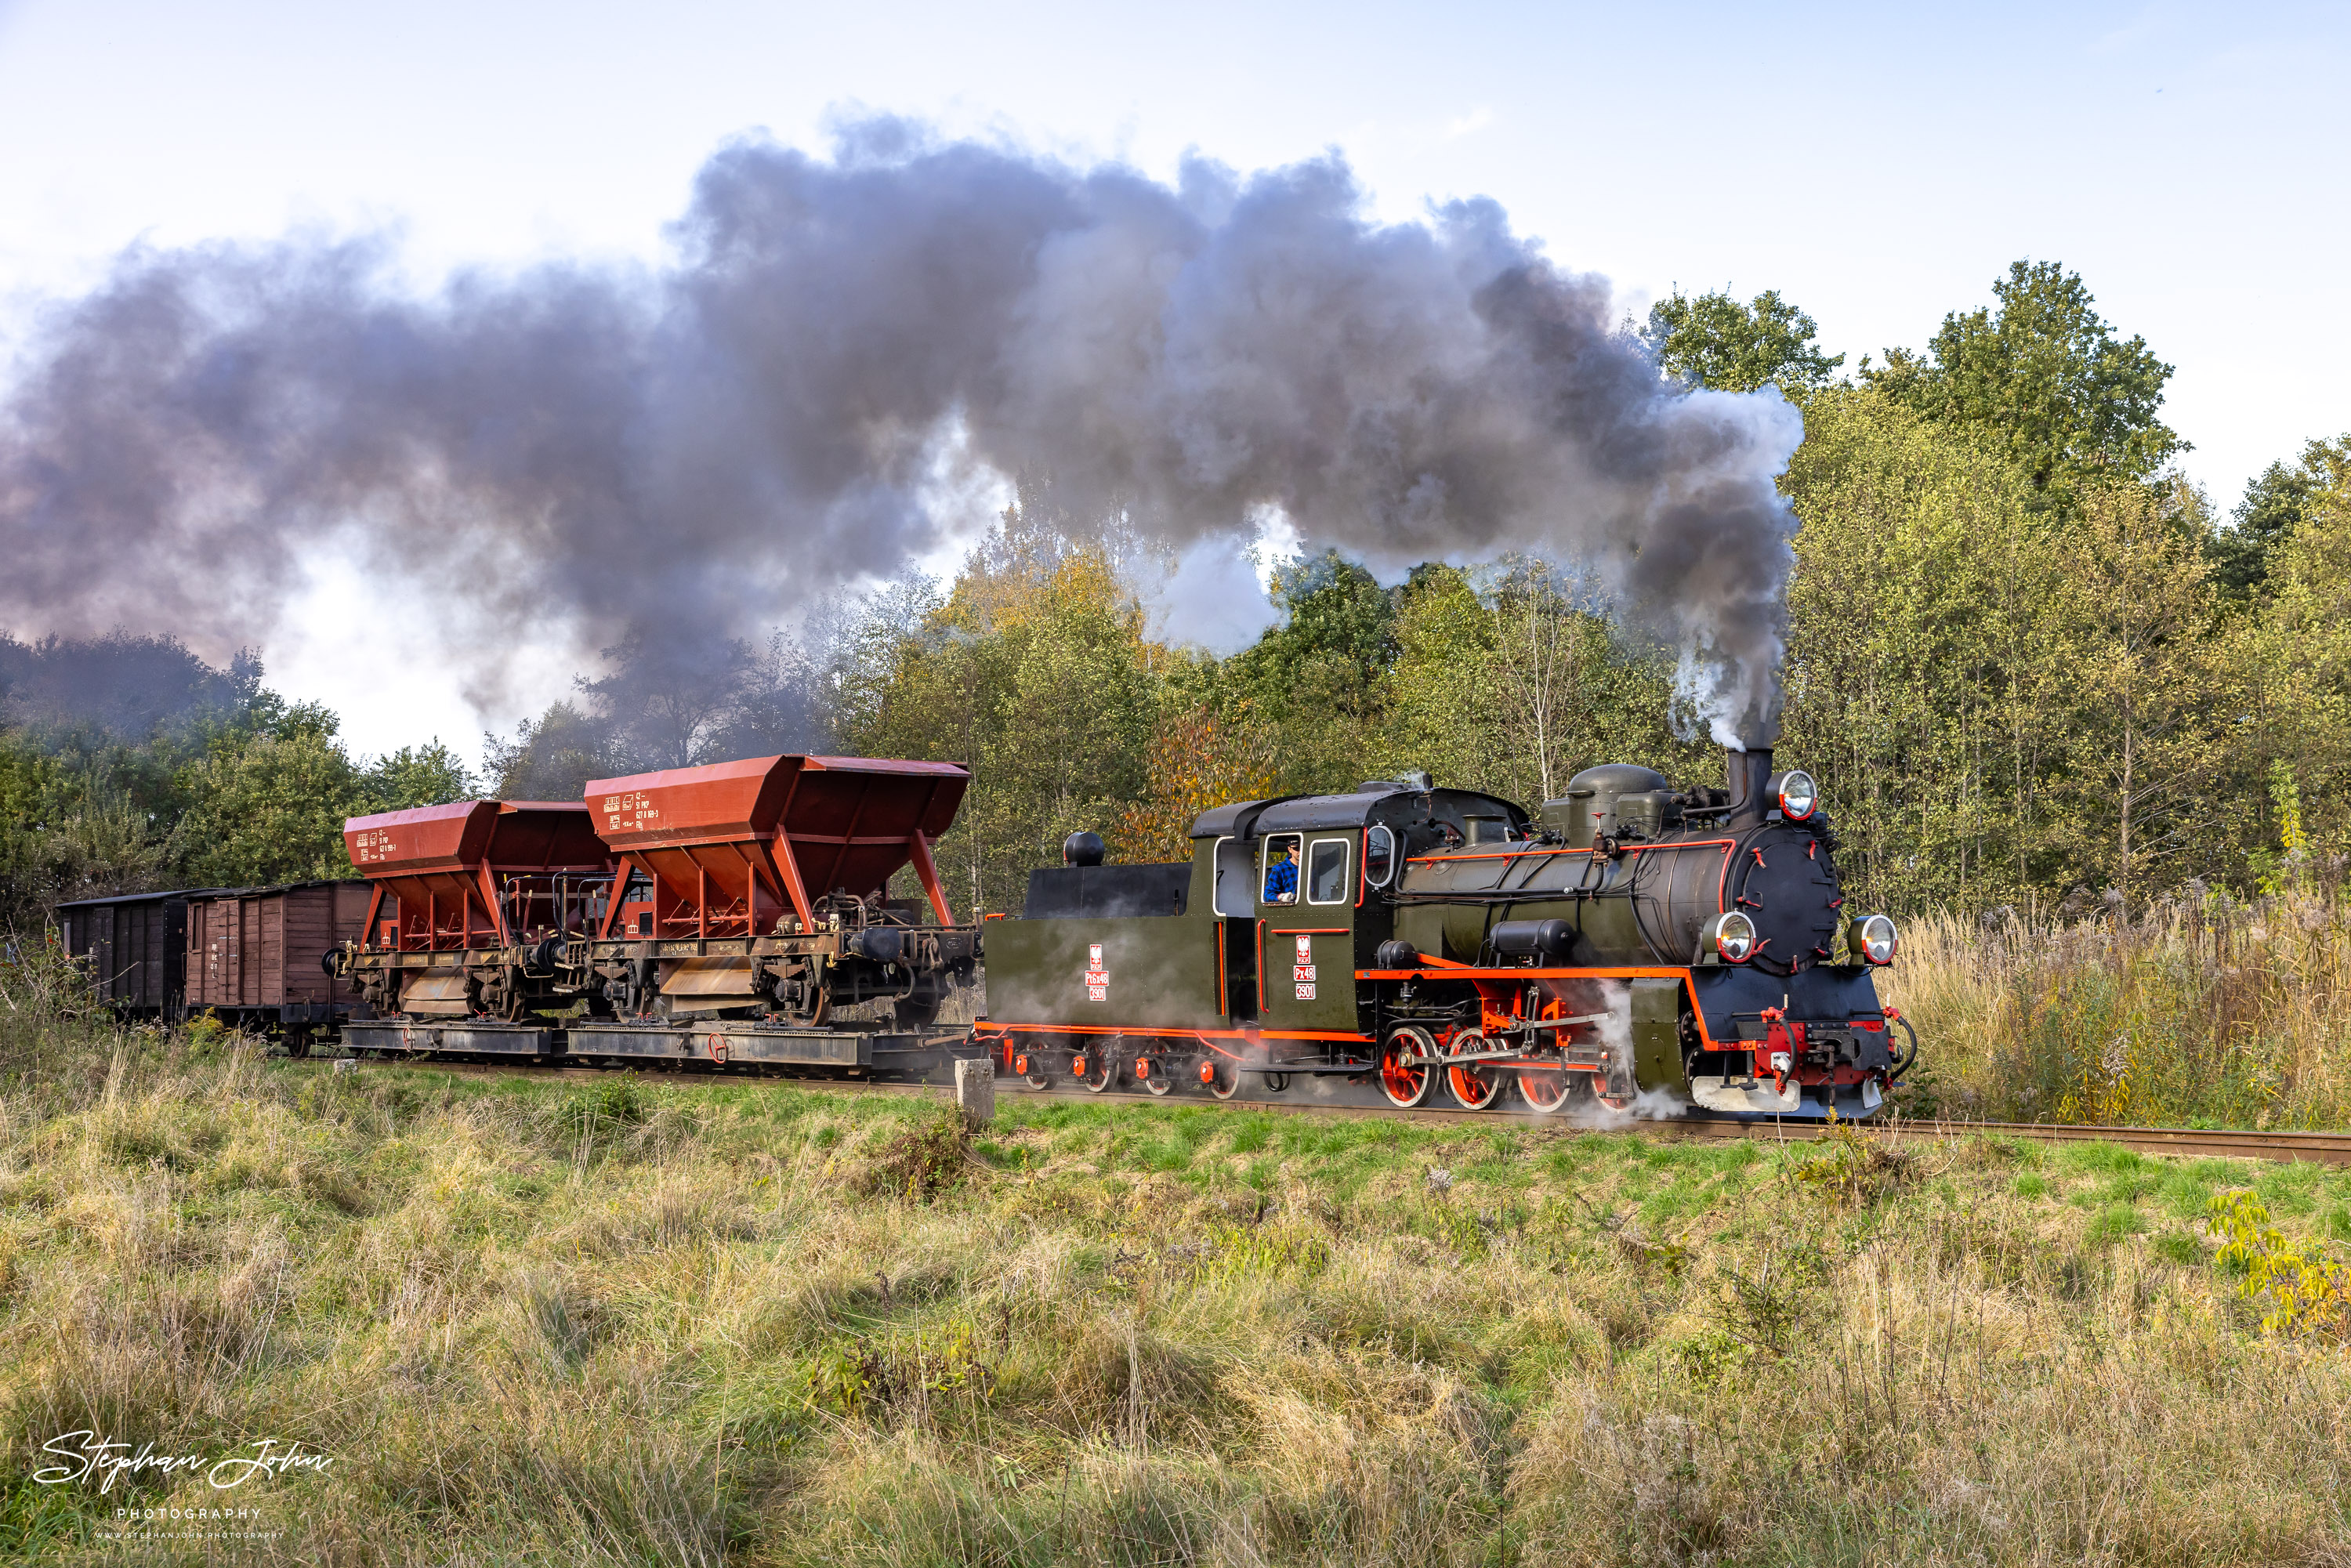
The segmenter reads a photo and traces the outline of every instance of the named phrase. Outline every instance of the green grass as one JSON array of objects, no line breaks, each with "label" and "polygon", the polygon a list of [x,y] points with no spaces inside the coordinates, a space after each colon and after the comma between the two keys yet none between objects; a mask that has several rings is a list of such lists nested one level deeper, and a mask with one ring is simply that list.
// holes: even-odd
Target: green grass
[{"label": "green grass", "polygon": [[[2305,1243],[2351,1230],[2351,1173],[1972,1139],[1887,1154],[1859,1138],[1784,1145],[1002,1096],[998,1122],[967,1142],[932,1099],[685,1079],[507,1080],[371,1066],[354,1073],[0,1018],[0,1557],[365,1563],[1726,1563],[2318,1560],[2344,1541],[2346,1453],[2308,1413],[2351,1406],[2344,1355],[2264,1334],[2199,1228],[2210,1196],[2250,1184]],[[256,1491],[277,1534],[232,1545],[112,1543],[113,1508],[202,1505],[204,1483],[150,1478],[96,1491],[31,1484],[45,1438],[85,1427],[174,1453],[290,1437],[335,1463]]]}]

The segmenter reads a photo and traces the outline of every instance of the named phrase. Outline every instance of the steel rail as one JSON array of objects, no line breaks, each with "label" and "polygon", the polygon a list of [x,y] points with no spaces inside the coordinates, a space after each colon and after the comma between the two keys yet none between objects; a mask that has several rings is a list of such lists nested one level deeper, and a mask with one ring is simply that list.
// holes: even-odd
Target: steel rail
[{"label": "steel rail", "polygon": [[[1670,1140],[1803,1142],[1827,1136],[1832,1127],[1819,1119],[1738,1119],[1698,1116],[1651,1119],[1557,1116],[1489,1110],[1332,1105],[1113,1091],[1035,1090],[1016,1080],[998,1080],[999,1088],[1017,1097],[1340,1117],[1399,1119],[1428,1124],[1499,1125],[1562,1136],[1632,1132]],[[2351,1166],[2351,1133],[2177,1128],[1875,1118],[1836,1124],[1871,1138],[1894,1142],[1939,1142],[1975,1136],[1999,1136],[2047,1144],[2107,1143],[2145,1154]],[[715,1074],[690,1071],[674,1075],[682,1081],[751,1083],[832,1093],[915,1095],[951,1099],[949,1085],[917,1082],[884,1082],[779,1075]],[[375,1059],[366,1070],[390,1066],[476,1076],[594,1080],[614,1076],[610,1069],[532,1064]],[[277,1063],[319,1071],[332,1067],[330,1059],[309,1058]]]}]

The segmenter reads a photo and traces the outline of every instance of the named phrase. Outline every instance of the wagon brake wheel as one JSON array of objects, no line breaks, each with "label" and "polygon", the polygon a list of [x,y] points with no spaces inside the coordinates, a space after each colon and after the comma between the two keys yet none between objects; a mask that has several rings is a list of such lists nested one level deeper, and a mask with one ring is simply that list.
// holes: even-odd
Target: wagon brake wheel
[{"label": "wagon brake wheel", "polygon": [[[1502,1085],[1500,1073],[1488,1062],[1454,1064],[1447,1069],[1448,1083],[1455,1100],[1465,1110],[1479,1111],[1489,1108],[1498,1098]],[[1488,1039],[1478,1030],[1465,1030],[1454,1036],[1450,1046],[1456,1050],[1475,1052],[1488,1048]]]},{"label": "wagon brake wheel", "polygon": [[1382,1048],[1378,1072],[1382,1090],[1392,1103],[1402,1109],[1420,1104],[1436,1075],[1431,1063],[1437,1053],[1435,1042],[1426,1030],[1408,1025],[1394,1030]]}]

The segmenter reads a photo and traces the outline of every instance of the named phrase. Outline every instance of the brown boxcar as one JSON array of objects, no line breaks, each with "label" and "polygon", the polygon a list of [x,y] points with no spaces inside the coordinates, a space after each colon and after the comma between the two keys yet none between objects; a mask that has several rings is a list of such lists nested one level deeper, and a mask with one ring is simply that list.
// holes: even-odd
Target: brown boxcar
[{"label": "brown boxcar", "polygon": [[208,1010],[224,1020],[266,1029],[281,1027],[306,1039],[310,1028],[339,1022],[350,1014],[358,999],[352,983],[331,974],[324,958],[343,942],[360,936],[371,890],[364,881],[308,883],[193,897],[188,904],[186,947],[186,1005],[191,1013]]},{"label": "brown boxcar", "polygon": [[184,1004],[187,911],[190,899],[214,896],[229,889],[183,889],[78,901],[58,904],[57,912],[62,943],[69,954],[89,963],[95,994],[128,1016],[176,1018]]}]

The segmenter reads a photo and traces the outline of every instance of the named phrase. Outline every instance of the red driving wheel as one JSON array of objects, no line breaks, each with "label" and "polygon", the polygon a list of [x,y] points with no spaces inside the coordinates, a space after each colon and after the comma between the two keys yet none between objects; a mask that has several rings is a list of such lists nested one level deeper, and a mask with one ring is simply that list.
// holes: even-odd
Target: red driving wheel
[{"label": "red driving wheel", "polygon": [[1418,1105],[1426,1097],[1435,1076],[1433,1062],[1437,1051],[1433,1039],[1424,1029],[1407,1025],[1393,1030],[1382,1050],[1379,1072],[1382,1089],[1392,1103],[1403,1109]]},{"label": "red driving wheel", "polygon": [[[1502,1072],[1489,1062],[1454,1064],[1447,1069],[1448,1084],[1457,1102],[1463,1109],[1476,1111],[1490,1108],[1499,1096],[1503,1082]],[[1487,1038],[1478,1030],[1466,1030],[1456,1034],[1448,1043],[1451,1051],[1475,1053],[1488,1049]]]}]

